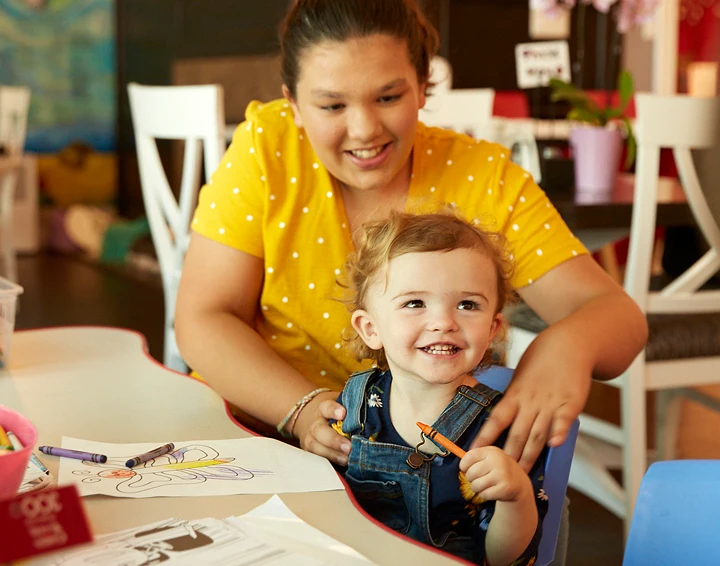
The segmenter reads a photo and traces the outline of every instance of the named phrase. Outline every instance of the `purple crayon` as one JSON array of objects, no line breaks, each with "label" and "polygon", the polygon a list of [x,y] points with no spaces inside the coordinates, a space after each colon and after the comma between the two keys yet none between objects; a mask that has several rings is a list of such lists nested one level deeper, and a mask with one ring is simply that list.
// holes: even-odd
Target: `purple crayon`
[{"label": "purple crayon", "polygon": [[86,460],[98,463],[106,463],[107,459],[106,455],[56,447],[48,446],[40,446],[39,450],[45,454],[76,459],[82,460]]},{"label": "purple crayon", "polygon": [[140,464],[141,463],[146,462],[156,457],[161,456],[168,453],[172,451],[175,447],[174,443],[169,443],[155,449],[130,459],[125,462],[126,467],[131,468]]}]

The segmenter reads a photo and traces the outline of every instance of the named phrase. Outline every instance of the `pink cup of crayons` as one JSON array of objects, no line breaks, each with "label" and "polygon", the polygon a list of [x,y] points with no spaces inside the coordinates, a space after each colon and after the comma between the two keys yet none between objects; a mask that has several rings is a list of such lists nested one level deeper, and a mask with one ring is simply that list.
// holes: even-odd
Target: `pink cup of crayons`
[{"label": "pink cup of crayons", "polygon": [[[0,448],[0,500],[14,497],[22,482],[31,452],[37,441],[38,435],[37,430],[29,420],[20,414],[0,404],[0,426],[5,431],[14,433],[24,448],[18,450],[4,450],[4,446]],[[0,439],[0,443],[4,443],[4,439]]]}]

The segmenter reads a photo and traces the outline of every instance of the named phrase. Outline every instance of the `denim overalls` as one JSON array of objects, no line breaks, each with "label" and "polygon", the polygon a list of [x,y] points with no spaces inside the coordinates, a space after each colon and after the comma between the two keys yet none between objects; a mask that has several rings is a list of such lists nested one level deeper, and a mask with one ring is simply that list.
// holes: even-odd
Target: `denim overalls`
[{"label": "denim overalls", "polygon": [[[368,392],[372,384],[381,374],[380,370],[373,370],[353,374],[343,390],[342,401],[348,413],[342,424],[342,432],[351,434],[352,447],[345,478],[361,506],[372,516],[389,527],[410,537],[471,560],[476,561],[484,556],[484,533],[479,541],[476,537],[460,536],[453,531],[437,534],[434,539],[430,531],[429,511],[430,477],[433,464],[429,461],[423,461],[416,470],[408,464],[408,457],[415,452],[414,448],[381,442],[375,442],[361,436],[366,421]],[[487,408],[499,400],[501,393],[479,383],[472,388],[465,386],[460,386],[454,398],[432,426],[441,434],[455,443],[477,419],[486,420],[488,413]],[[459,459],[451,455],[454,460],[454,467],[459,470]]]}]

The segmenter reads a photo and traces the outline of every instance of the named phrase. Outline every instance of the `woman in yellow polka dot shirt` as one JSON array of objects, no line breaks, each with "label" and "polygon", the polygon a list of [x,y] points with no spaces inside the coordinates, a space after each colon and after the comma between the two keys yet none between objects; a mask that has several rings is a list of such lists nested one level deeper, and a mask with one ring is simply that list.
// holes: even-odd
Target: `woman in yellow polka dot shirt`
[{"label": "woman in yellow polka dot shirt", "polygon": [[180,287],[176,315],[177,340],[185,360],[224,398],[257,420],[295,435],[303,448],[345,465],[350,443],[327,426],[327,418],[343,419],[345,410],[334,401],[350,373],[363,368],[343,345],[343,332],[350,320],[336,281],[353,246],[353,234],[363,222],[392,210],[426,210],[450,202],[466,217],[505,234],[512,246],[516,267],[513,282],[522,298],[550,325],[526,352],[505,395],[475,443],[487,445],[512,424],[506,450],[528,470],[545,444],[559,444],[586,402],[592,376],[605,380],[621,373],[644,345],[647,331],[643,314],[590,257],[528,174],[511,162],[506,148],[418,123],[418,112],[425,102],[429,62],[437,47],[436,35],[423,18],[413,0],[298,0],[289,10],[282,32],[284,99],[250,105],[217,171],[201,192]]}]

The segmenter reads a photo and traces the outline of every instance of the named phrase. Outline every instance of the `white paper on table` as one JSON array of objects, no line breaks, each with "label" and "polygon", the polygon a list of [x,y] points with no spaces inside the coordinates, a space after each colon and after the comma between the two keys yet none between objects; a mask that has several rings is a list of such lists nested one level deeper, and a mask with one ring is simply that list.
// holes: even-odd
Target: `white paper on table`
[{"label": "white paper on table", "polygon": [[197,520],[171,519],[99,537],[95,542],[75,549],[42,557],[29,561],[31,566],[93,566],[101,564],[105,566],[139,566],[161,562],[175,565],[194,566],[198,564],[225,566],[247,566],[260,563],[267,566],[323,566],[330,563],[306,555],[292,553],[271,542],[264,541],[248,526],[236,525],[224,520],[206,518]]},{"label": "white paper on table", "polygon": [[344,489],[341,481],[329,462],[321,457],[268,438],[253,438],[221,440],[174,441],[175,449],[170,453],[153,459],[131,469],[124,466],[127,460],[172,441],[164,438],[157,442],[136,444],[111,444],[67,437],[62,437],[62,447],[106,455],[108,459],[104,464],[61,457],[58,479],[59,484],[74,483],[83,496],[97,494],[119,497],[140,498],[164,496],[196,496],[324,491]]},{"label": "white paper on table", "polygon": [[42,489],[46,489],[54,485],[54,477],[50,474],[42,471],[29,459],[21,485],[16,493],[21,494],[32,491],[38,491]]},{"label": "white paper on table", "polygon": [[229,517],[228,521],[239,526],[250,526],[255,528],[258,534],[263,533],[272,541],[288,551],[306,554],[328,560],[333,564],[340,564],[350,566],[367,566],[373,563],[364,556],[349,546],[333,538],[302,520],[289,509],[280,497],[276,494],[266,502],[240,517]]}]

